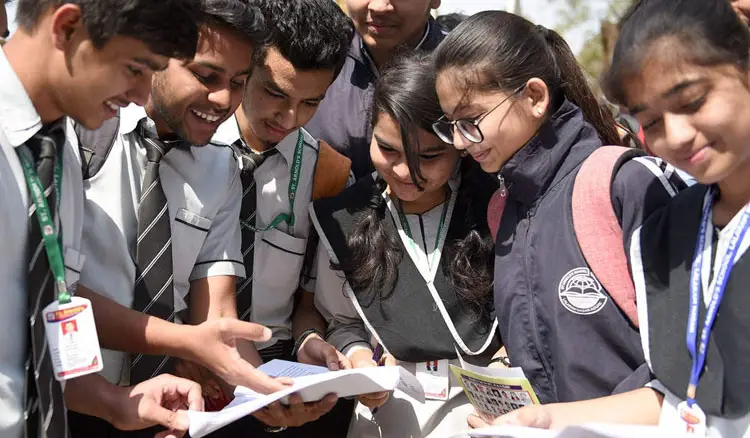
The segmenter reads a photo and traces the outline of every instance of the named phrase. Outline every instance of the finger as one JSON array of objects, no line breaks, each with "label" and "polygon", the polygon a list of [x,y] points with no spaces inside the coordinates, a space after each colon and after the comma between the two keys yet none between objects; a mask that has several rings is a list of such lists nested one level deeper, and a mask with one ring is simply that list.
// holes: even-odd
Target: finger
[{"label": "finger", "polygon": [[352,363],[347,357],[337,350],[336,353],[337,353],[338,359],[341,369],[352,369],[353,367]]},{"label": "finger", "polygon": [[291,386],[292,383],[290,379],[275,379],[260,371],[249,363],[240,358],[239,371],[233,381],[226,379],[229,383],[249,388],[261,394],[270,394],[282,390],[287,386]]},{"label": "finger", "polygon": [[170,374],[164,374],[159,377],[169,382],[170,387],[165,386],[164,391],[166,392],[173,391],[177,393],[179,397],[187,404],[190,410],[197,411],[202,411],[205,409],[201,386],[196,382],[186,379],[169,375]]},{"label": "finger", "polygon": [[270,415],[277,424],[279,426],[289,427],[291,421],[288,409],[282,406],[280,402],[275,402],[268,406],[267,409],[268,414]]},{"label": "finger", "polygon": [[340,362],[339,355],[336,349],[330,344],[326,344],[322,351],[324,360],[327,366],[330,371],[338,371],[340,368]]},{"label": "finger", "polygon": [[308,408],[305,404],[300,396],[296,394],[294,394],[289,398],[288,415],[293,423],[289,426],[298,426],[314,419],[315,418],[311,418],[310,413]]},{"label": "finger", "polygon": [[385,366],[394,366],[398,365],[396,358],[389,354],[385,356],[384,361]]},{"label": "finger", "polygon": [[186,432],[189,427],[189,421],[187,411],[172,411],[157,405],[155,405],[145,413],[146,421],[160,425],[168,429],[168,430]]},{"label": "finger", "polygon": [[262,409],[253,413],[252,416],[259,420],[264,424],[268,426],[275,427],[280,427],[281,425],[277,420],[270,415],[266,409]]},{"label": "finger", "polygon": [[223,333],[234,339],[236,338],[259,342],[267,341],[271,338],[272,334],[270,329],[261,325],[233,319],[223,319],[224,323],[222,328]]},{"label": "finger", "polygon": [[477,428],[481,428],[486,427],[489,425],[487,423],[474,413],[473,413],[468,416],[467,421],[468,425],[472,428],[476,429]]},{"label": "finger", "polygon": [[338,401],[338,397],[334,394],[329,394],[319,402],[315,404],[313,411],[314,419],[313,421],[318,419],[327,413],[331,411]]}]

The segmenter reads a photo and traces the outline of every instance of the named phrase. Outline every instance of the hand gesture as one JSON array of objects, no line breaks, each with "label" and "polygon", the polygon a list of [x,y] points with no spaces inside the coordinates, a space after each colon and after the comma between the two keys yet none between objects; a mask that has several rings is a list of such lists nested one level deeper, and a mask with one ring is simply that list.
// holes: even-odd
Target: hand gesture
[{"label": "hand gesture", "polygon": [[305,339],[298,350],[297,357],[299,362],[312,365],[324,366],[332,371],[336,371],[344,369],[351,369],[352,365],[348,358],[331,345],[324,340],[317,334],[310,334]]}]

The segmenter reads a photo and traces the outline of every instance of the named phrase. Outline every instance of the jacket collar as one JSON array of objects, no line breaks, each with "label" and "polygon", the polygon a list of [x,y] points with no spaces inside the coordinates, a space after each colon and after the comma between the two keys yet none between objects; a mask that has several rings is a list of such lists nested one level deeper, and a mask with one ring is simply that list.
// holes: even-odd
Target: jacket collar
[{"label": "jacket collar", "polygon": [[582,110],[571,102],[565,100],[535,136],[510,159],[501,170],[500,174],[504,179],[513,198],[526,205],[533,205],[548,189],[575,169],[602,143],[594,127],[584,120]]}]

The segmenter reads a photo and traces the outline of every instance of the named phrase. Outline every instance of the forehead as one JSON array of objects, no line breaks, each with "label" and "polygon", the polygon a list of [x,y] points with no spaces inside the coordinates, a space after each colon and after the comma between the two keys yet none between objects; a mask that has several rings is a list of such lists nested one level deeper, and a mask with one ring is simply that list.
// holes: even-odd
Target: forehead
[{"label": "forehead", "polygon": [[[394,9],[394,12],[404,12],[415,11],[426,12],[430,7],[434,0],[389,0]],[[383,0],[348,0],[347,5],[350,10],[356,11],[366,9],[371,5],[375,6],[376,3],[382,3]]]},{"label": "forehead", "polygon": [[252,55],[252,44],[247,40],[237,35],[232,31],[218,27],[211,27],[203,26],[201,29],[196,54],[193,61],[208,63],[221,67],[229,73],[233,75],[244,70],[249,69]]},{"label": "forehead", "polygon": [[261,79],[278,89],[288,96],[303,100],[321,98],[326,92],[333,80],[334,73],[332,69],[303,70],[296,68],[289,60],[284,57],[276,47],[269,47],[262,67],[259,71]]},{"label": "forehead", "polygon": [[98,58],[105,63],[120,63],[124,61],[136,61],[160,69],[166,68],[168,62],[168,58],[163,56],[154,54],[142,41],[134,38],[123,36],[115,36],[108,41],[101,49],[98,49]]}]

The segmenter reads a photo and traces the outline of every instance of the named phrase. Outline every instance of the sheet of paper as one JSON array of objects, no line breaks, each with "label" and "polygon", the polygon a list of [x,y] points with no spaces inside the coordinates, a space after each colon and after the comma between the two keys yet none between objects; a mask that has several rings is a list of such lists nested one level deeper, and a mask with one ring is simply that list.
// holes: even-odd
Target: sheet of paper
[{"label": "sheet of paper", "polygon": [[324,367],[317,366],[275,359],[264,364],[258,368],[261,371],[272,377],[290,377],[292,378],[326,373],[330,370]]},{"label": "sheet of paper", "polygon": [[606,424],[588,424],[584,425],[571,426],[561,430],[554,431],[506,425],[471,430],[461,434],[456,435],[450,438],[478,438],[482,437],[505,438],[660,438],[664,437],[664,430],[654,426],[641,426]]},{"label": "sheet of paper", "polygon": [[486,368],[474,366],[462,361],[462,368],[451,365],[451,369],[463,387],[470,401],[481,418],[488,422],[498,417],[525,406],[539,403],[534,391],[529,382],[520,368]]},{"label": "sheet of paper", "polygon": [[[246,388],[238,387],[235,393],[235,398],[232,403],[219,412],[189,412],[191,437],[200,438],[260,409],[276,401],[287,402],[289,394],[298,393],[305,402],[317,401],[332,393],[342,398],[364,394],[391,391],[399,389],[420,402],[424,403],[424,390],[414,375],[400,367],[374,367],[304,375],[299,377],[293,377],[294,385],[284,390],[268,395],[263,395]],[[303,368],[293,367],[287,363],[276,363],[269,369],[273,370],[292,373],[300,373]],[[308,372],[316,371],[307,369]]]}]

